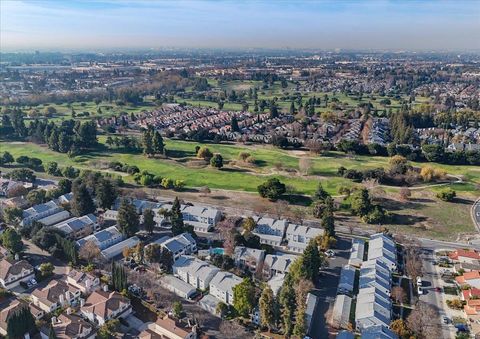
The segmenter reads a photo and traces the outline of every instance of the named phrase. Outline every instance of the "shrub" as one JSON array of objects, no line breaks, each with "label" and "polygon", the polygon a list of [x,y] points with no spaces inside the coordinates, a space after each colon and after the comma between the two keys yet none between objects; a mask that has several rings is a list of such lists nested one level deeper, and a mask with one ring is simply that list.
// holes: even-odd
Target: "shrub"
[{"label": "shrub", "polygon": [[456,191],[452,190],[454,189],[449,188],[449,189],[444,190],[436,194],[437,198],[438,198],[444,201],[449,202],[453,201],[456,196]]}]

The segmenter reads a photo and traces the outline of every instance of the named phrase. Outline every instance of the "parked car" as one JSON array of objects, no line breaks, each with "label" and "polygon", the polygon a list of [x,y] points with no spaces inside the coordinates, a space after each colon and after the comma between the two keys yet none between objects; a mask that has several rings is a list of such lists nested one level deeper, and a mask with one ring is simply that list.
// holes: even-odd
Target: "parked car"
[{"label": "parked car", "polygon": [[417,290],[418,295],[422,295],[423,293],[422,287],[420,285],[419,287],[418,285]]},{"label": "parked car", "polygon": [[449,322],[449,318],[447,316],[443,316],[442,319],[442,320],[444,324],[448,324]]},{"label": "parked car", "polygon": [[416,281],[418,286],[422,286],[422,278],[421,277],[417,277]]},{"label": "parked car", "polygon": [[459,323],[458,323],[454,325],[458,332],[469,332],[469,329],[467,324]]},{"label": "parked car", "polygon": [[329,257],[333,257],[335,256],[335,252],[333,250],[329,249],[330,250],[325,251],[326,256]]}]

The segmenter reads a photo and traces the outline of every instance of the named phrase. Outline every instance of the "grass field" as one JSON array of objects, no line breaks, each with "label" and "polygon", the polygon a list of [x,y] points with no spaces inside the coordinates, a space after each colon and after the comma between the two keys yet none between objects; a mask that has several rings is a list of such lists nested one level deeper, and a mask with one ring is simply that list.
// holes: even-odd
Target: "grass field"
[{"label": "grass field", "polygon": [[[208,186],[212,188],[232,190],[251,191],[256,191],[258,185],[264,182],[267,178],[275,176],[291,187],[294,192],[304,194],[310,194],[314,192],[319,180],[331,194],[338,194],[338,189],[343,185],[351,186],[355,185],[349,180],[336,176],[337,169],[341,166],[348,168],[361,169],[387,166],[388,158],[363,156],[347,157],[342,154],[333,152],[326,156],[311,157],[311,170],[309,176],[303,176],[298,173],[300,154],[297,152],[281,150],[267,146],[252,146],[205,144],[212,152],[222,154],[226,162],[236,160],[240,152],[249,152],[257,161],[258,165],[252,168],[233,166],[228,165],[222,170],[214,169],[208,166],[192,166],[191,159],[194,155],[195,146],[200,144],[192,142],[173,140],[166,140],[166,146],[171,155],[169,159],[159,159],[147,158],[140,154],[127,153],[120,150],[112,150],[104,148],[98,151],[76,157],[72,159],[65,154],[54,152],[43,146],[30,143],[0,143],[0,151],[9,151],[15,157],[22,155],[41,158],[43,162],[56,161],[62,166],[71,165],[81,168],[104,169],[109,161],[120,161],[161,176],[184,180],[187,186],[193,187]],[[466,166],[434,165],[444,169],[449,173],[464,176],[470,184],[457,184],[455,190],[470,192],[475,190],[474,183],[480,183],[480,167]],[[100,143],[106,138],[101,136]],[[425,165],[413,163],[418,166]]]}]

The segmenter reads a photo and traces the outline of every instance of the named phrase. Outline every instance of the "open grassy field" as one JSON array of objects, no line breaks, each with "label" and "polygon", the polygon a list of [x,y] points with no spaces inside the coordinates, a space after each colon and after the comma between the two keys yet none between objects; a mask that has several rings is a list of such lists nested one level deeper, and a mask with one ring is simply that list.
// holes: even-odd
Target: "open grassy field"
[{"label": "open grassy field", "polygon": [[[166,140],[166,145],[170,155],[169,159],[159,159],[147,158],[142,155],[104,147],[97,151],[71,159],[65,154],[54,152],[43,146],[30,143],[0,143],[0,152],[9,151],[15,157],[22,155],[41,158],[44,162],[57,161],[61,166],[72,165],[80,168],[105,169],[109,161],[118,161],[132,165],[136,165],[142,170],[146,170],[159,176],[185,180],[186,186],[195,187],[208,186],[212,188],[255,192],[259,184],[271,177],[276,176],[291,188],[294,192],[302,194],[310,194],[314,192],[319,180],[331,194],[338,194],[338,189],[343,185],[351,186],[355,185],[349,180],[336,176],[338,167],[343,166],[347,168],[362,169],[388,166],[388,158],[363,156],[348,157],[340,153],[332,152],[327,155],[310,157],[309,153],[281,150],[268,146],[258,145],[246,146],[242,145],[210,144],[204,144],[214,153],[220,153],[228,164],[223,170],[214,169],[209,166],[193,161],[195,154],[195,147],[198,143],[174,140]],[[456,185],[455,190],[470,192],[475,190],[474,184],[480,184],[480,168],[472,166],[433,165],[442,168],[449,173],[464,176],[468,183]],[[240,163],[234,164],[240,152],[247,152],[256,159],[257,165],[252,167],[244,166]],[[302,156],[310,158],[311,167],[308,175],[299,174],[299,160]],[[102,136],[98,139],[103,142],[106,137]],[[412,163],[419,167],[424,164]]]}]

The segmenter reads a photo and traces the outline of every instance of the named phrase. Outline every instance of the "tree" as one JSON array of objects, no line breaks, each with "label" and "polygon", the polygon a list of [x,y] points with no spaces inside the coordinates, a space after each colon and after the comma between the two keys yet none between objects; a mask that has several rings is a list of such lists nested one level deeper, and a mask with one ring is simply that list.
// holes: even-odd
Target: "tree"
[{"label": "tree", "polygon": [[62,194],[65,194],[71,192],[72,186],[72,181],[68,179],[64,178],[63,178],[59,180],[58,184],[58,188]]},{"label": "tree", "polygon": [[98,246],[94,241],[90,240],[83,244],[80,248],[79,253],[79,257],[85,260],[90,264],[96,259],[100,257],[101,252]]},{"label": "tree", "polygon": [[441,325],[432,323],[432,322],[439,318],[437,310],[432,306],[423,301],[419,301],[408,317],[407,320],[407,326],[413,333],[417,338],[427,339],[428,338],[437,338],[441,337]]},{"label": "tree", "polygon": [[154,154],[163,154],[164,152],[164,144],[163,139],[159,132],[157,131],[156,130],[153,134],[152,141],[152,149]]},{"label": "tree", "polygon": [[238,121],[235,115],[233,115],[231,119],[231,131],[234,132],[239,132],[240,130],[238,123]]},{"label": "tree", "polygon": [[404,289],[400,286],[395,286],[392,288],[391,295],[392,297],[396,302],[401,304],[402,303],[406,301],[407,294],[406,293]]},{"label": "tree", "polygon": [[316,190],[314,195],[313,198],[322,202],[325,202],[326,199],[332,196],[322,187],[324,186],[320,183],[319,183]]},{"label": "tree", "polygon": [[154,212],[150,209],[145,209],[143,212],[143,224],[144,228],[149,234],[153,234],[154,228],[156,224],[154,220]]},{"label": "tree", "polygon": [[228,310],[228,305],[222,302],[219,302],[216,307],[216,308],[215,312],[222,318],[224,317]]},{"label": "tree", "polygon": [[102,179],[99,183],[95,190],[97,203],[100,208],[106,209],[110,209],[117,197],[117,192],[111,181],[107,179]]},{"label": "tree", "polygon": [[154,131],[153,132],[153,127],[149,125],[146,131],[144,131],[142,136],[143,150],[144,155],[148,156],[148,157],[154,154],[153,144],[152,142],[152,138]]},{"label": "tree", "polygon": [[21,308],[16,310],[8,317],[7,322],[7,338],[15,339],[19,339],[24,338],[24,334],[32,332],[36,329],[35,320],[27,306],[22,306]]},{"label": "tree", "polygon": [[5,151],[2,156],[0,160],[0,164],[4,164],[6,165],[14,162],[14,157],[7,151]]},{"label": "tree", "polygon": [[181,212],[181,208],[179,199],[176,197],[172,205],[171,213],[170,218],[172,226],[172,231],[173,235],[178,235],[184,232],[185,231],[185,227],[183,219],[183,216]]},{"label": "tree", "polygon": [[244,231],[246,234],[250,234],[255,229],[256,225],[256,224],[255,220],[251,217],[248,217],[242,221],[242,227]]},{"label": "tree", "polygon": [[306,309],[306,301],[308,293],[314,288],[313,284],[310,280],[300,279],[295,286],[295,296],[297,308],[295,314],[295,324],[293,330],[293,334],[299,338],[303,338],[306,334],[307,330],[305,313]]},{"label": "tree", "polygon": [[219,169],[223,167],[223,158],[220,153],[216,153],[210,160],[210,164],[211,166]]},{"label": "tree", "polygon": [[389,159],[390,173],[395,174],[405,174],[410,167],[406,158],[400,155],[395,155]]},{"label": "tree", "polygon": [[49,333],[49,334],[48,338],[51,339],[57,339],[53,325],[54,324],[50,324]]},{"label": "tree", "polygon": [[198,158],[202,158],[206,161],[208,161],[212,158],[213,154],[212,153],[207,147],[203,146],[197,151],[197,156]]},{"label": "tree", "polygon": [[361,188],[363,189],[358,190],[351,195],[351,206],[352,212],[356,215],[362,216],[366,215],[370,212],[372,207],[371,202],[368,191],[366,188]]},{"label": "tree", "polygon": [[126,237],[130,237],[134,235],[139,229],[139,218],[134,205],[130,203],[127,199],[122,199],[121,203],[118,210],[117,220],[121,233],[125,235]]},{"label": "tree", "polygon": [[45,170],[49,175],[58,176],[60,173],[57,162],[50,162],[48,163],[47,164]]},{"label": "tree", "polygon": [[26,197],[30,204],[35,205],[40,204],[45,202],[46,192],[45,190],[41,189],[36,189],[38,190],[33,190],[28,193]]},{"label": "tree", "polygon": [[273,292],[268,284],[263,290],[259,300],[259,310],[261,322],[262,325],[267,327],[270,332],[275,326],[278,320],[278,314],[277,310],[276,301],[274,297]]},{"label": "tree", "polygon": [[40,265],[39,270],[41,273],[41,275],[43,278],[48,277],[52,275],[55,268],[55,266],[51,263],[43,263],[41,264]]},{"label": "tree", "polygon": [[233,301],[234,307],[239,314],[244,317],[247,317],[255,306],[255,286],[253,282],[250,278],[244,278],[242,282],[234,287],[233,288]]},{"label": "tree", "polygon": [[409,188],[404,187],[402,188],[401,188],[399,193],[400,197],[403,201],[407,201],[411,196],[411,192]]},{"label": "tree", "polygon": [[175,301],[172,308],[174,317],[176,317],[178,319],[180,318],[183,312],[183,306],[181,302],[179,301]]},{"label": "tree", "polygon": [[296,260],[299,264],[299,272],[292,272],[293,276],[297,276],[311,281],[315,283],[318,277],[320,268],[322,264],[322,259],[316,242],[313,238],[306,247],[302,256]]},{"label": "tree", "polygon": [[24,246],[20,235],[12,228],[7,228],[3,233],[1,236],[2,240],[2,245],[13,254],[15,254],[19,253],[23,250]]},{"label": "tree", "polygon": [[268,198],[269,200],[274,201],[278,200],[286,191],[286,186],[276,178],[273,178],[269,179],[264,183],[258,186],[258,191],[260,195],[264,198]]},{"label": "tree", "polygon": [[407,325],[406,321],[402,319],[397,319],[393,321],[392,321],[390,325],[390,329],[397,334],[400,338],[404,339],[408,339],[411,338],[412,334]]},{"label": "tree", "polygon": [[126,272],[123,266],[114,262],[112,262],[111,271],[112,281],[112,288],[117,291],[121,292],[125,290],[127,290],[128,285]]},{"label": "tree", "polygon": [[296,306],[296,302],[294,286],[294,280],[291,274],[289,272],[285,277],[285,279],[279,293],[279,301],[281,313],[281,319],[283,331],[285,336],[288,337],[290,336],[293,330],[293,325],[294,317]]},{"label": "tree", "polygon": [[78,217],[91,213],[95,212],[95,206],[91,196],[85,184],[81,183],[75,182],[72,189],[73,197],[71,201],[71,210],[72,214]]},{"label": "tree", "polygon": [[436,194],[437,198],[438,198],[443,201],[450,202],[454,200],[456,196],[456,191],[450,188],[441,191]]},{"label": "tree", "polygon": [[115,338],[116,332],[119,330],[120,326],[120,321],[117,319],[110,319],[112,320],[108,320],[105,324],[100,327],[97,333],[96,338],[99,339],[108,339]]}]

